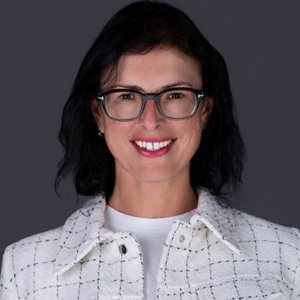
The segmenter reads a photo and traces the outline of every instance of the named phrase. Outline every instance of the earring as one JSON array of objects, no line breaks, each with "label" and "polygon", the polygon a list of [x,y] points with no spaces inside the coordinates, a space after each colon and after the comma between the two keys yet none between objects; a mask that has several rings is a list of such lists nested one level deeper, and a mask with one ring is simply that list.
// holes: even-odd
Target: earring
[{"label": "earring", "polygon": [[98,132],[98,135],[101,137],[103,137],[104,134],[100,132]]}]

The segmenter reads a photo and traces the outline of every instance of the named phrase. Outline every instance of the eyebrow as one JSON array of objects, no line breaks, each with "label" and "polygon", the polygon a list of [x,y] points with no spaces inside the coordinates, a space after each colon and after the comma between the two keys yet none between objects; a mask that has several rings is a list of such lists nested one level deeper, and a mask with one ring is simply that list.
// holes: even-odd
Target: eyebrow
[{"label": "eyebrow", "polygon": [[[129,89],[139,91],[144,93],[145,91],[142,87],[135,85],[117,84],[115,85],[110,86],[106,88],[105,89],[105,90],[120,89]],[[160,87],[159,91],[162,91],[167,89],[174,88],[178,87],[185,86],[193,87],[190,83],[182,81],[178,82],[177,82],[163,86]]]}]

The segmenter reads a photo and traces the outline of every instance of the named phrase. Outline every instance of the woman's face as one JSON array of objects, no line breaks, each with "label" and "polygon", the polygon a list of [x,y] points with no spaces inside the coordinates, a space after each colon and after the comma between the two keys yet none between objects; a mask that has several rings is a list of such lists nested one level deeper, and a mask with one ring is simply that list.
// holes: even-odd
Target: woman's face
[{"label": "woman's face", "polygon": [[[190,160],[199,146],[201,138],[202,129],[208,121],[213,105],[213,99],[205,97],[201,102],[195,115],[189,119],[181,120],[167,120],[159,112],[154,100],[149,99],[146,104],[145,110],[139,119],[127,122],[114,121],[107,117],[101,104],[95,99],[92,105],[92,111],[100,132],[104,133],[107,145],[115,159],[116,178],[130,178],[140,182],[153,182],[172,181],[175,177],[179,179],[190,175]],[[131,54],[123,55],[120,59],[115,77],[101,84],[103,92],[112,89],[134,89],[143,93],[158,93],[167,88],[174,87],[191,87],[197,89],[202,89],[202,81],[199,69],[199,64],[192,58],[183,55],[177,51],[170,49],[163,50],[157,49],[144,54]],[[151,148],[160,148],[156,150],[147,150]]]}]

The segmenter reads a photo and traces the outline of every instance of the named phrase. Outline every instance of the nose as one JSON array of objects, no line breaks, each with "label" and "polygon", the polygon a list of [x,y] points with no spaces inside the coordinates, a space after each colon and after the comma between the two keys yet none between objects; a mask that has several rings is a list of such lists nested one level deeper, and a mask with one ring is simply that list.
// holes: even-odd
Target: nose
[{"label": "nose", "polygon": [[162,115],[160,113],[154,99],[148,99],[145,105],[145,108],[139,120],[144,127],[150,131],[154,131],[156,128],[160,126],[164,119]]}]

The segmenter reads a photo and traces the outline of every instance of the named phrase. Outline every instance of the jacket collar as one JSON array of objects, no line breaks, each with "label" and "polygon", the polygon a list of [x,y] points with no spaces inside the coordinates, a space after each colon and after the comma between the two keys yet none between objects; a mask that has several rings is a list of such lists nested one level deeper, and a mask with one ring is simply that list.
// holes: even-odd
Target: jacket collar
[{"label": "jacket collar", "polygon": [[198,203],[198,207],[195,215],[191,218],[190,223],[195,227],[200,227],[203,222],[212,232],[213,232],[215,236],[223,242],[229,248],[236,253],[241,253],[238,245],[233,214],[233,210],[230,208],[222,206],[217,200],[215,196],[211,195],[206,189],[202,189],[198,191],[199,197]]},{"label": "jacket collar", "polygon": [[[114,233],[103,227],[104,221],[104,213],[106,206],[106,202],[103,196],[99,196],[90,200],[80,209],[75,212],[66,222],[63,227],[59,243],[59,247],[54,268],[54,275],[59,275],[65,272],[75,265],[97,245],[113,235]],[[237,238],[234,221],[232,214],[232,210],[221,206],[214,197],[205,189],[198,190],[199,196],[198,208],[195,215],[191,218],[190,222],[193,227],[198,228],[204,223],[213,233],[219,239],[234,252],[240,253],[236,238]]]},{"label": "jacket collar", "polygon": [[110,237],[113,233],[103,227],[104,221],[104,213],[106,206],[106,201],[101,195],[86,202],[82,208],[78,210],[68,218],[63,227],[59,243],[58,251],[54,268],[54,275],[58,275],[65,272],[81,260],[86,255],[98,244]]}]

